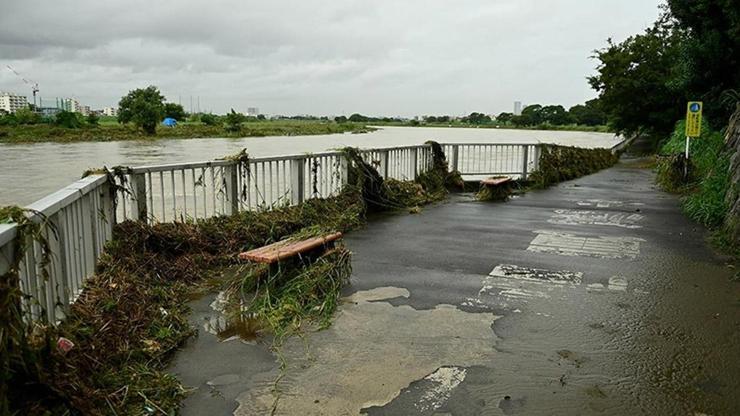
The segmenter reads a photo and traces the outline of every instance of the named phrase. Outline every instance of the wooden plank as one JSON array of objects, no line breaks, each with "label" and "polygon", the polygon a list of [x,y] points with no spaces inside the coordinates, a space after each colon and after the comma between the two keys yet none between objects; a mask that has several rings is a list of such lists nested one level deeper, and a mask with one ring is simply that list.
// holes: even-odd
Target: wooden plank
[{"label": "wooden plank", "polygon": [[304,240],[296,241],[287,240],[278,242],[239,254],[239,259],[247,260],[255,262],[271,264],[297,255],[311,250],[325,244],[336,240],[342,237],[342,233],[339,232],[322,237],[315,237]]},{"label": "wooden plank", "polygon": [[511,177],[501,177],[497,178],[490,178],[482,180],[481,179],[481,184],[487,186],[498,186],[507,183],[511,181]]}]

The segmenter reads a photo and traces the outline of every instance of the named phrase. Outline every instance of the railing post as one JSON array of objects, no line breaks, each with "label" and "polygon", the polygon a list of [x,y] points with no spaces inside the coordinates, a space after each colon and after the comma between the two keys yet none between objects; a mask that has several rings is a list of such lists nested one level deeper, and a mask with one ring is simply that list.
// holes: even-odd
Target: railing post
[{"label": "railing post", "polygon": [[131,181],[134,201],[134,205],[132,215],[134,220],[147,222],[148,218],[147,211],[147,195],[145,174],[141,173],[131,174]]},{"label": "railing post", "polygon": [[101,213],[99,214],[104,216],[105,227],[104,232],[106,242],[112,237],[112,227],[117,223],[116,215],[116,211],[114,203],[114,197],[112,194],[115,184],[107,181],[100,187]]},{"label": "railing post", "polygon": [[417,178],[418,174],[418,152],[419,148],[418,147],[414,147],[410,153],[412,172],[412,176],[411,180],[415,180]]},{"label": "railing post", "polygon": [[540,167],[541,147],[542,146],[538,144],[534,146],[534,156],[533,160],[534,162],[533,171],[539,171]]},{"label": "railing post", "polygon": [[227,208],[229,211],[229,215],[235,215],[239,213],[239,199],[238,178],[239,162],[234,162],[233,164],[224,167],[227,184],[226,196],[228,203]]},{"label": "railing post", "polygon": [[[48,218],[52,227],[56,229],[56,233],[49,233],[50,235],[55,234],[55,238],[48,238],[51,254],[49,269],[50,283],[56,290],[58,301],[53,303],[58,303],[64,316],[68,315],[70,303],[73,295],[70,290],[70,278],[67,267],[68,253],[66,245],[66,241],[67,231],[65,227],[66,223],[60,220],[59,216],[64,211],[59,211]],[[52,306],[50,322],[54,323],[56,316],[55,305]]]},{"label": "railing post", "polygon": [[305,172],[305,158],[291,159],[291,202],[295,205],[301,204],[304,200]]},{"label": "railing post", "polygon": [[455,144],[456,145],[452,145],[452,153],[453,167],[453,171],[461,172],[459,170],[459,146]]},{"label": "railing post", "polygon": [[[389,154],[388,150],[381,150],[380,153],[380,161],[379,172],[382,176],[384,180],[388,178],[388,168]],[[345,162],[346,164],[346,158],[345,160],[344,158]]]},{"label": "railing post", "polygon": [[524,144],[526,145],[523,145],[523,160],[521,180],[526,182],[528,175],[528,173],[529,145]]}]

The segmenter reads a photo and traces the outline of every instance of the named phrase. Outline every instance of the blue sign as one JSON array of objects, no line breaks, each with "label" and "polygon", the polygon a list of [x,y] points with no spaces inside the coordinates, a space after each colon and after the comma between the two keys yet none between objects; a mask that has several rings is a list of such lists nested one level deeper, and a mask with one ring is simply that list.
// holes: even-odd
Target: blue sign
[{"label": "blue sign", "polygon": [[696,113],[700,111],[701,110],[701,106],[700,104],[695,102],[691,104],[690,109],[691,112]]}]

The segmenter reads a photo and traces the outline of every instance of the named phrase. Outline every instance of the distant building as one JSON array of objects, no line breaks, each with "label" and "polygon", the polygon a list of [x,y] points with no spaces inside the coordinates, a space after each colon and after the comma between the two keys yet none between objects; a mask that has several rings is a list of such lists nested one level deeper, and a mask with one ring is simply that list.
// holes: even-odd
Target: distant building
[{"label": "distant building", "polygon": [[115,117],[117,116],[118,110],[116,107],[106,107],[102,110],[102,114],[106,116]]},{"label": "distant building", "polygon": [[248,107],[247,111],[247,115],[251,116],[255,116],[259,115],[259,108],[257,107]]},{"label": "distant building", "polygon": [[16,95],[12,93],[6,92],[0,92],[0,109],[8,113],[15,113],[17,110],[28,107],[27,97],[23,96]]},{"label": "distant building", "polygon": [[64,98],[60,100],[60,107],[63,111],[72,112],[79,112],[79,108],[80,106],[79,102],[75,99],[71,98]]},{"label": "distant building", "polygon": [[91,109],[90,106],[80,106],[80,111],[79,111],[82,115],[87,116],[91,113]]},{"label": "distant building", "polygon": [[514,104],[514,110],[513,114],[516,116],[518,116],[522,114],[522,102],[520,101],[515,101]]}]

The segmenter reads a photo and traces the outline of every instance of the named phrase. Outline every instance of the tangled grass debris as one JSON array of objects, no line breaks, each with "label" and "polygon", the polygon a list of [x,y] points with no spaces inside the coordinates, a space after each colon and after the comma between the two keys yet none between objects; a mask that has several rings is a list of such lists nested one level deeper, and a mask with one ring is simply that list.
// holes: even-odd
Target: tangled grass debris
[{"label": "tangled grass debris", "polygon": [[578,178],[615,165],[619,158],[608,149],[590,149],[552,145],[543,145],[541,152],[538,170],[532,173],[529,178],[535,188],[545,188],[561,182]]},{"label": "tangled grass debris", "polygon": [[[431,172],[413,184],[383,180],[374,168],[360,159],[352,157],[350,182],[338,196],[325,199],[311,199],[297,206],[211,218],[204,220],[150,225],[129,221],[115,226],[114,235],[98,262],[96,274],[88,280],[65,320],[58,325],[24,326],[21,315],[17,267],[3,277],[0,298],[3,303],[2,344],[3,388],[0,392],[4,413],[33,414],[174,414],[187,392],[177,379],[166,372],[166,366],[178,346],[195,333],[188,321],[188,302],[194,292],[224,288],[240,295],[232,300],[245,304],[237,310],[255,318],[278,338],[294,334],[309,322],[324,327],[330,324],[340,293],[351,271],[350,253],[340,245],[307,263],[288,268],[276,279],[256,287],[265,268],[247,267],[235,278],[224,278],[224,271],[237,265],[238,253],[291,237],[300,238],[329,230],[345,232],[363,226],[366,213],[376,210],[408,209],[444,197],[447,172]],[[15,222],[22,221],[16,208],[0,211],[0,218]],[[54,344],[62,337],[72,341],[74,347],[65,353]],[[355,149],[345,149],[348,155],[360,156]]]}]

